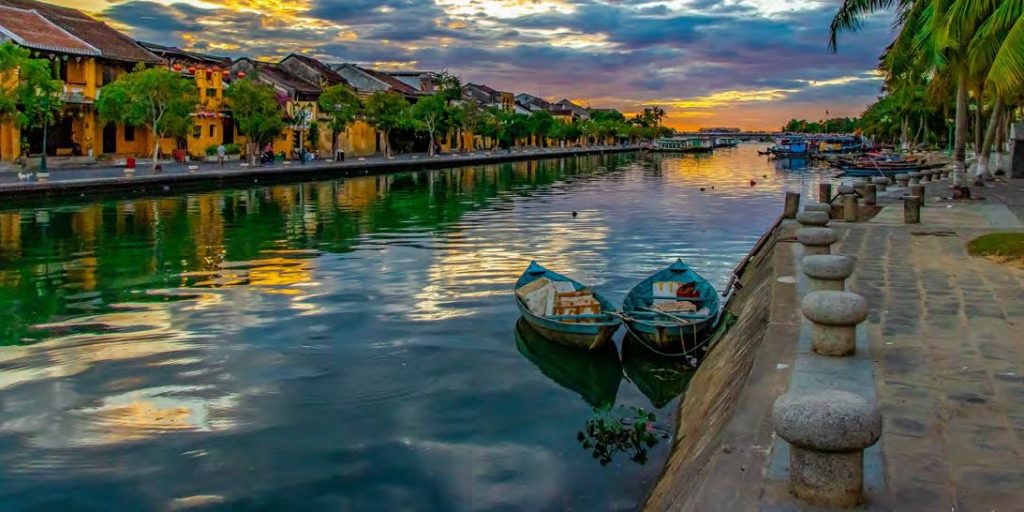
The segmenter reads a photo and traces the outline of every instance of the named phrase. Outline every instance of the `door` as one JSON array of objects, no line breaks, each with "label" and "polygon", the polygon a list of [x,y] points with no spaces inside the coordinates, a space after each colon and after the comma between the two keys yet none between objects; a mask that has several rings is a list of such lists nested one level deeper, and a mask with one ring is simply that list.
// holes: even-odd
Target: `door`
[{"label": "door", "polygon": [[101,153],[106,154],[111,154],[116,153],[117,147],[116,148],[117,140],[117,128],[115,124],[111,123],[103,127]]}]

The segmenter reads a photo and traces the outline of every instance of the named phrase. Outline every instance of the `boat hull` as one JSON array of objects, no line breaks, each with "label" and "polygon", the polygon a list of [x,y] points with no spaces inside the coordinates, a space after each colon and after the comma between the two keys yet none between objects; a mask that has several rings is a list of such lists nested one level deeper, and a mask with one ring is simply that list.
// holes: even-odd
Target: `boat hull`
[{"label": "boat hull", "polygon": [[621,322],[611,323],[568,323],[555,321],[535,315],[519,301],[515,301],[524,321],[528,323],[537,333],[550,340],[568,346],[589,350],[597,350],[608,344],[620,326]]},{"label": "boat hull", "polygon": [[643,320],[631,319],[626,322],[629,333],[640,339],[651,347],[666,353],[681,353],[694,348],[702,342],[709,333],[714,319],[712,318],[704,322],[687,325],[668,325],[662,322],[648,322]]}]

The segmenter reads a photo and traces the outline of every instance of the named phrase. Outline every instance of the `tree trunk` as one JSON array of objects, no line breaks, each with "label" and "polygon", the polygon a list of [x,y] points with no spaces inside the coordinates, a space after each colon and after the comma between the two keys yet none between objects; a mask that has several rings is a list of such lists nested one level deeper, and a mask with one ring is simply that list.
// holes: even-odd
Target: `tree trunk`
[{"label": "tree trunk", "polygon": [[159,149],[160,138],[154,131],[153,135],[154,139],[154,145],[152,157],[153,157],[153,170],[155,171],[158,164],[158,161],[157,161]]},{"label": "tree trunk", "polygon": [[900,144],[902,151],[907,151],[909,148],[909,116],[904,116],[901,123],[900,131]]},{"label": "tree trunk", "polygon": [[390,130],[384,131],[385,139],[385,154],[387,159],[391,159],[392,155],[391,156],[391,152],[390,135],[389,137]]},{"label": "tree trunk", "polygon": [[975,111],[975,130],[974,144],[976,155],[980,160],[981,155],[981,151],[983,144],[983,133],[982,128],[983,120],[982,103],[984,96],[984,85],[983,83],[978,87],[977,102],[977,108]]},{"label": "tree trunk", "polygon": [[953,186],[961,186],[965,185],[966,164],[966,152],[968,125],[968,93],[967,95],[968,81],[966,72],[961,71],[958,79],[955,124],[954,146],[953,155],[954,163]]},{"label": "tree trunk", "polygon": [[434,139],[434,135],[432,130],[430,133],[429,131],[429,142],[428,155],[431,156],[435,156]]},{"label": "tree trunk", "polygon": [[983,184],[985,178],[991,178],[989,171],[989,165],[991,148],[996,136],[997,129],[1003,108],[1003,102],[1002,97],[997,96],[994,108],[990,117],[983,141],[980,147],[978,157],[978,161],[974,175],[975,184],[979,185]]}]

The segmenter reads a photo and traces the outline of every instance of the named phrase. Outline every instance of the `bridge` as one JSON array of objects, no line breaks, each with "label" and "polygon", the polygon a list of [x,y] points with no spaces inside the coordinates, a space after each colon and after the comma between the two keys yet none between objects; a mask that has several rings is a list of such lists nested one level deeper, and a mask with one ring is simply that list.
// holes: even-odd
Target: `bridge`
[{"label": "bridge", "polygon": [[687,132],[677,132],[677,135],[682,136],[707,137],[725,137],[734,138],[746,141],[769,141],[784,134],[781,132],[759,131],[743,131],[739,132],[727,131],[718,132],[712,131],[689,131]]}]

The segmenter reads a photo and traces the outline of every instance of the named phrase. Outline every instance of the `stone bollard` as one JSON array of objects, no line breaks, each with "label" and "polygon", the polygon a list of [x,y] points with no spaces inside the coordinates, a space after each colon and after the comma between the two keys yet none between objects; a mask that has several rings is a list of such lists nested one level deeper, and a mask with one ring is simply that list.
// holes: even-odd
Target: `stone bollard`
[{"label": "stone bollard", "polygon": [[826,203],[811,203],[804,206],[804,211],[809,212],[823,212],[830,215],[832,209],[830,204]]},{"label": "stone bollard", "polygon": [[855,194],[856,190],[854,186],[849,184],[841,184],[838,188],[839,195],[844,195]]},{"label": "stone bollard", "polygon": [[877,192],[876,185],[872,184],[867,184],[869,185],[865,185],[863,195],[866,205],[876,205],[877,201]]},{"label": "stone bollard", "polygon": [[906,188],[909,184],[909,175],[904,173],[900,173],[895,176],[896,181],[899,187]]},{"label": "stone bollard", "polygon": [[885,191],[890,182],[889,178],[883,176],[880,176],[872,178],[872,182],[876,187],[877,191],[881,192]]},{"label": "stone bollard", "polygon": [[846,222],[857,222],[859,215],[859,202],[857,194],[848,194],[843,196],[843,220]]},{"label": "stone bollard", "polygon": [[789,471],[789,489],[798,498],[815,506],[826,507],[854,507],[864,501],[863,488],[864,472],[863,451],[877,442],[882,432],[882,418],[877,405],[853,393],[831,389],[806,394],[788,393],[779,397],[773,405],[772,419],[775,432],[790,444]]},{"label": "stone bollard", "polygon": [[856,178],[852,185],[856,193],[863,196],[865,187],[870,183],[867,177],[860,177]]},{"label": "stone bollard", "polygon": [[920,172],[910,172],[909,174],[908,172],[909,184],[911,185],[915,185],[920,184],[921,174]]},{"label": "stone bollard", "polygon": [[785,192],[785,203],[783,217],[787,219],[792,219],[798,216],[800,200],[800,194],[793,192]]},{"label": "stone bollard", "polygon": [[805,318],[812,323],[811,335],[812,349],[818,354],[836,357],[852,356],[856,350],[856,326],[867,318],[868,308],[866,300],[860,295],[843,291],[816,291],[806,294],[802,301],[802,310]]},{"label": "stone bollard", "polygon": [[832,228],[814,227],[797,229],[797,239],[803,245],[804,255],[826,255],[831,253],[831,245],[838,241],[838,236]]},{"label": "stone bollard", "polygon": [[802,258],[802,268],[804,275],[808,277],[811,291],[845,291],[845,280],[852,274],[854,267],[854,259],[848,256],[836,255],[811,255]]},{"label": "stone bollard", "polygon": [[926,190],[923,185],[910,185],[908,196],[915,196],[920,197],[920,205],[923,207],[926,203],[926,197],[925,199]]},{"label": "stone bollard", "polygon": [[923,170],[919,172],[921,176],[920,179],[920,183],[927,183],[931,181],[931,177],[932,171],[928,170]]},{"label": "stone bollard", "polygon": [[829,214],[821,211],[810,211],[806,210],[798,213],[797,212],[796,219],[803,227],[825,227],[828,223],[830,219]]},{"label": "stone bollard", "polygon": [[831,202],[832,189],[832,185],[829,183],[820,183],[818,189],[818,202],[827,204]]},{"label": "stone bollard", "polygon": [[904,220],[906,224],[920,224],[920,218],[921,198],[917,196],[904,196]]}]

